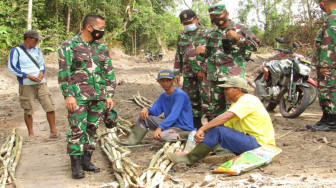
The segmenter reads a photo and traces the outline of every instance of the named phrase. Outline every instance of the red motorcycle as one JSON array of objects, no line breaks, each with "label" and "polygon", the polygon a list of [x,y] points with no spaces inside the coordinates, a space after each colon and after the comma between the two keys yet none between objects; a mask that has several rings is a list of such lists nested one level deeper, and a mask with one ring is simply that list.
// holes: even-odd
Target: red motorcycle
[{"label": "red motorcycle", "polygon": [[[308,106],[314,102],[317,96],[317,84],[313,79],[309,77],[311,70],[310,66],[311,62],[306,59],[301,55],[294,52],[294,49],[284,49],[278,48],[274,50],[278,50],[283,58],[287,55],[290,57],[280,60],[263,61],[262,72],[255,78],[254,82],[249,81],[250,85],[255,88],[255,93],[261,100],[268,111],[273,111],[278,104],[280,112],[284,117],[291,118],[298,117]],[[276,38],[276,41],[280,43],[284,43],[284,40],[280,38]],[[296,43],[293,43],[294,48],[300,46]]]}]

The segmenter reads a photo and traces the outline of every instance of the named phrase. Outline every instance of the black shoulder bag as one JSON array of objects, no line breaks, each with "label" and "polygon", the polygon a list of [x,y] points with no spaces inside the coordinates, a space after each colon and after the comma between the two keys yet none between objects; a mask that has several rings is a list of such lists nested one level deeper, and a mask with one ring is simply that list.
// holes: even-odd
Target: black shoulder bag
[{"label": "black shoulder bag", "polygon": [[19,47],[21,48],[32,61],[38,68],[39,70],[40,68],[40,66],[39,65],[33,57],[28,53],[24,47],[20,45]]}]

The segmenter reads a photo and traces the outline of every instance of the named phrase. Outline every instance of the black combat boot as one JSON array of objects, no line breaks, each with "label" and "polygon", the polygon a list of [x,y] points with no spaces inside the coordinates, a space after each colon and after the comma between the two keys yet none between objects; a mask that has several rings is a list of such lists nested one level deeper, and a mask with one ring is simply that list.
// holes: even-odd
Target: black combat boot
[{"label": "black combat boot", "polygon": [[202,124],[201,117],[193,117],[194,128],[198,129],[203,126]]},{"label": "black combat boot", "polygon": [[336,114],[328,114],[328,117],[327,122],[319,126],[314,126],[310,129],[314,132],[319,131],[335,131],[336,133]]},{"label": "black combat boot", "polygon": [[92,163],[91,162],[92,153],[94,152],[84,152],[83,161],[83,169],[86,171],[91,171],[95,173],[96,173],[100,172],[100,168],[97,167]]},{"label": "black combat boot", "polygon": [[317,127],[323,125],[327,123],[329,119],[329,114],[325,112],[323,112],[323,114],[320,120],[314,124],[310,124],[306,125],[307,130],[308,129],[312,129],[312,127]]},{"label": "black combat boot", "polygon": [[85,177],[82,164],[82,156],[76,155],[70,155],[71,163],[72,176],[74,179],[78,179],[83,178]]}]

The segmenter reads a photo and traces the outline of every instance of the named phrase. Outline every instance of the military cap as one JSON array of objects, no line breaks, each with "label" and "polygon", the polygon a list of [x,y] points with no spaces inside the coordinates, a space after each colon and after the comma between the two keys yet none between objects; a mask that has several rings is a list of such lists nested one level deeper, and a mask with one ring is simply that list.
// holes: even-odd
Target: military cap
[{"label": "military cap", "polygon": [[46,38],[41,36],[40,36],[37,31],[33,30],[27,30],[24,34],[24,38],[31,38],[42,39],[42,40]]},{"label": "military cap", "polygon": [[247,91],[247,81],[244,79],[237,76],[233,77],[232,77],[226,80],[224,84],[221,84],[217,86],[220,87],[225,87],[223,88],[232,87],[246,89]]},{"label": "military cap", "polygon": [[214,6],[213,6],[208,9],[210,15],[211,14],[222,14],[224,10],[225,12],[226,10],[226,6],[223,4],[219,4]]},{"label": "military cap", "polygon": [[175,77],[172,71],[167,69],[163,70],[161,70],[158,74],[157,80],[160,80],[166,78],[170,79],[174,79]]},{"label": "military cap", "polygon": [[181,23],[187,22],[193,20],[196,16],[195,12],[193,10],[189,9],[185,10],[183,10],[180,14],[179,16],[180,18]]}]

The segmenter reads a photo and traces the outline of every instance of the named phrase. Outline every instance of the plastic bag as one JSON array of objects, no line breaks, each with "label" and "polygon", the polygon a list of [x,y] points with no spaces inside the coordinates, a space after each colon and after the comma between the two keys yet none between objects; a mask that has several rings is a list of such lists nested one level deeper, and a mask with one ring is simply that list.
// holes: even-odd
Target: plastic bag
[{"label": "plastic bag", "polygon": [[215,170],[212,172],[217,173],[226,173],[234,175],[238,175],[242,173],[264,165],[268,164],[278,156],[282,151],[283,150],[273,145],[266,145],[255,149],[245,152],[229,161],[228,161],[224,163]]}]

